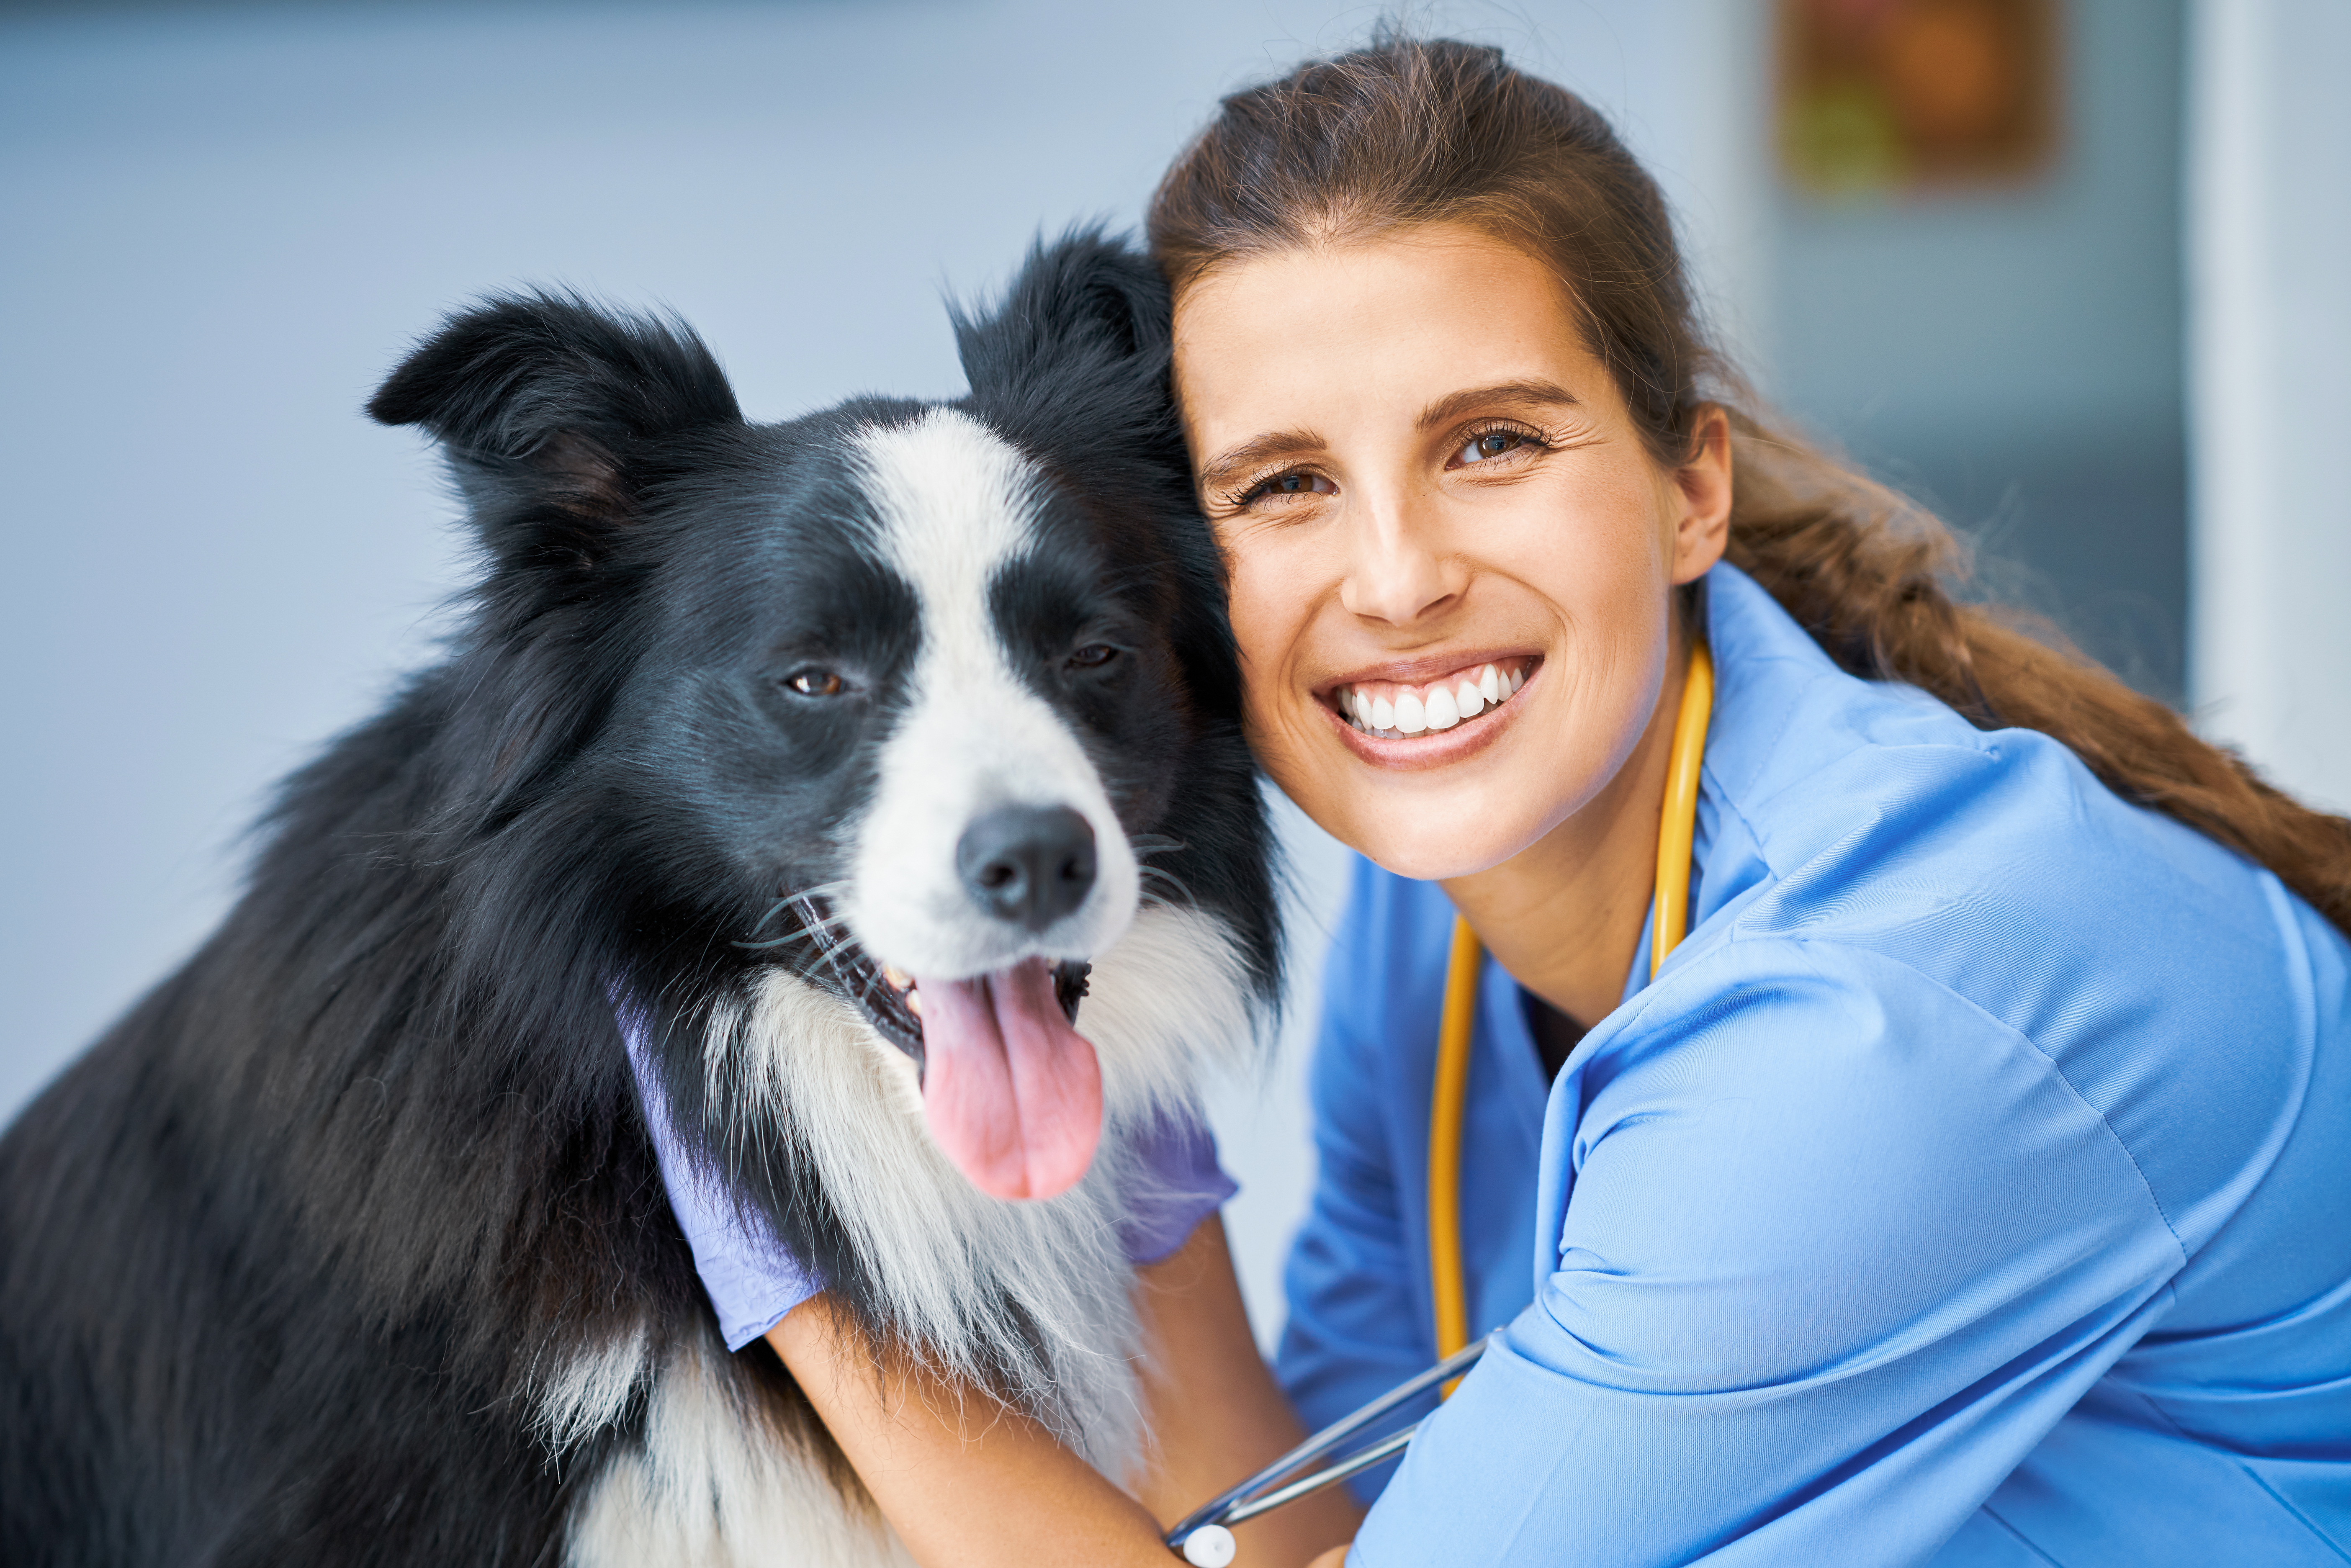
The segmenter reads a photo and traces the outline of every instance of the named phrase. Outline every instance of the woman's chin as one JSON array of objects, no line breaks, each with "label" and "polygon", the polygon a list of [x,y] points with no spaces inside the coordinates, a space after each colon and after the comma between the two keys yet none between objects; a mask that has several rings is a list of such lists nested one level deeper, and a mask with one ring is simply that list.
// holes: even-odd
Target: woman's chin
[{"label": "woman's chin", "polygon": [[1352,821],[1349,831],[1336,834],[1387,872],[1417,881],[1444,882],[1478,874],[1511,859],[1541,835],[1531,823],[1521,832],[1487,820],[1474,831],[1445,824],[1446,812],[1436,821],[1400,825],[1384,816],[1376,822]]},{"label": "woman's chin", "polygon": [[1367,767],[1356,758],[1313,757],[1308,766],[1285,768],[1260,750],[1276,782],[1319,826],[1384,869],[1417,881],[1447,881],[1477,874],[1507,862],[1543,836],[1552,825],[1534,813],[1500,810],[1504,802],[1556,796],[1541,783],[1557,776],[1557,768],[1536,768],[1534,776],[1512,783],[1518,758],[1491,748],[1450,767],[1405,771]]}]

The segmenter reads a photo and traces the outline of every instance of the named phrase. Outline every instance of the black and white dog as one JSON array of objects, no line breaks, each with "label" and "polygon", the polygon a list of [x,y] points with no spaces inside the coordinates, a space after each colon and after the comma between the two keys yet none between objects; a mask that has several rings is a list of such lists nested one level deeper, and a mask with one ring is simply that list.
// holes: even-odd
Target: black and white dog
[{"label": "black and white dog", "polygon": [[0,1144],[0,1552],[7,1564],[837,1564],[904,1558],[772,1353],[726,1354],[662,1183],[616,1013],[636,1026],[679,1134],[863,1323],[1032,1413],[1113,1473],[1135,1453],[1131,1275],[1117,1233],[1155,1121],[1188,1103],[1196,1068],[1256,1036],[1277,980],[1268,826],[1238,728],[1238,685],[1214,545],[1195,508],[1168,396],[1166,296],[1145,260],[1084,234],[1038,252],[993,317],[956,323],[971,394],[943,404],[866,399],[775,426],[746,423],[715,360],[684,328],[549,296],[499,298],[453,319],[391,376],[370,411],[441,440],[469,507],[486,567],[451,656],[287,783],[244,897],[217,933],[25,1113]]}]

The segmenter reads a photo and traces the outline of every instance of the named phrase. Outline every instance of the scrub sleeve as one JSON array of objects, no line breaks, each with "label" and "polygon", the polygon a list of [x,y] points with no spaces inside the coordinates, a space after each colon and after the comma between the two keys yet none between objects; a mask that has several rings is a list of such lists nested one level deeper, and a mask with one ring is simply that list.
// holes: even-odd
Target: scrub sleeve
[{"label": "scrub sleeve", "polygon": [[1918,1563],[1931,1555],[2144,1332],[2184,1253],[2127,1152],[2044,1056],[1942,987],[1872,954],[1818,943],[1736,945],[1657,986],[1564,1074],[1554,1093],[1535,1222],[1545,1238],[1532,1301],[1416,1442],[1357,1540],[1356,1568],[1418,1562],[1792,1563],[1842,1539],[1857,1563]]},{"label": "scrub sleeve", "polygon": [[[640,1026],[625,1009],[618,1016],[665,1187],[730,1352],[763,1338],[789,1312],[823,1288],[823,1281],[736,1202],[716,1173],[690,1158],[675,1131]],[[1218,1164],[1213,1136],[1196,1120],[1158,1123],[1138,1151],[1146,1179],[1119,1223],[1122,1245],[1129,1261],[1139,1266],[1160,1260],[1178,1249],[1198,1224],[1238,1190]]]}]

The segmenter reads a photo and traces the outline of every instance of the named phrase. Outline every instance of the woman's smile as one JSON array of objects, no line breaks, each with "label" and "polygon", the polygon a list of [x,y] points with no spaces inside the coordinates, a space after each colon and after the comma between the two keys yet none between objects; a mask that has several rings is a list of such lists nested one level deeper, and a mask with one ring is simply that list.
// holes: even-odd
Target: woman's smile
[{"label": "woman's smile", "polygon": [[1538,655],[1468,660],[1437,678],[1359,676],[1332,688],[1328,698],[1337,714],[1357,730],[1386,740],[1444,733],[1499,709],[1519,692],[1539,661]]}]

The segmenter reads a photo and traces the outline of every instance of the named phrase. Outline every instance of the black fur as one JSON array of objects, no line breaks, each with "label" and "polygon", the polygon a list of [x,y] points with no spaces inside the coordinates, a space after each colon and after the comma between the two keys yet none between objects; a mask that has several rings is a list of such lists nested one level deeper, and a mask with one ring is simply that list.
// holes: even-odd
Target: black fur
[{"label": "black fur", "polygon": [[[455,318],[392,375],[369,407],[380,421],[423,425],[445,445],[479,533],[485,570],[450,656],[284,786],[243,898],[212,938],[27,1108],[0,1143],[0,1553],[8,1564],[552,1563],[561,1556],[566,1510],[643,1417],[643,1401],[558,1460],[531,1428],[533,1390],[575,1350],[644,1329],[658,1352],[709,1315],[654,1164],[612,1008],[623,989],[647,1010],[682,1113],[714,1117],[687,1054],[711,1013],[779,955],[748,946],[782,894],[839,875],[840,831],[873,788],[867,731],[888,722],[887,702],[805,711],[779,695],[775,674],[813,646],[887,681],[914,653],[908,591],[855,544],[863,500],[838,453],[849,430],[914,418],[925,405],[868,399],[776,426],[746,424],[713,357],[684,327],[541,295],[499,298]],[[1114,242],[1082,234],[1036,253],[996,314],[956,321],[972,413],[1046,467],[1051,526],[1032,569],[1000,577],[992,607],[1002,634],[1048,682],[1056,640],[1113,620],[1135,647],[1121,678],[1166,699],[1147,712],[1102,688],[1060,694],[1131,831],[1176,843],[1150,863],[1240,936],[1264,998],[1276,983],[1268,830],[1238,728],[1238,688],[1215,548],[1195,510],[1167,391],[1167,299],[1154,270]],[[719,1128],[752,1198],[857,1310],[882,1321],[876,1289],[779,1129]],[[756,1346],[732,1364],[781,1421],[809,1419],[774,1357]]]}]

